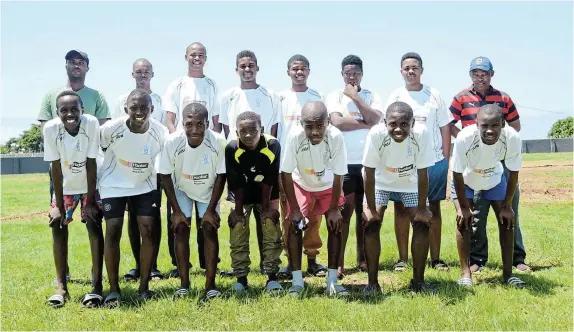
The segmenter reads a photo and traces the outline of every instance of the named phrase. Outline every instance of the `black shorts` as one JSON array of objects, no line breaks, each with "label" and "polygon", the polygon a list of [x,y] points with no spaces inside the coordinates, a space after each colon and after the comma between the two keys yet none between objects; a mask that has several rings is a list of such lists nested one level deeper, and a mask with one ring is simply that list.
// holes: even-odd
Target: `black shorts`
[{"label": "black shorts", "polygon": [[158,196],[158,190],[154,190],[147,193],[133,196],[115,197],[102,199],[103,213],[105,219],[118,218],[123,218],[126,205],[129,201],[130,206],[133,210],[136,216],[146,216],[155,217],[158,212],[159,207],[157,202]]},{"label": "black shorts", "polygon": [[353,193],[357,193],[362,196],[364,192],[364,186],[362,172],[362,165],[358,164],[348,165],[348,173],[343,176],[343,192],[345,196],[349,195]]}]

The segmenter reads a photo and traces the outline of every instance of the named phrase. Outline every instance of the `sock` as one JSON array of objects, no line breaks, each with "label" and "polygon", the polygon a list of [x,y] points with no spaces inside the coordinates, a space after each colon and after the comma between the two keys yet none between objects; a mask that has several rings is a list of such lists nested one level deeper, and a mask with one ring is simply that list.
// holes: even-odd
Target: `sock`
[{"label": "sock", "polygon": [[298,271],[292,271],[292,284],[293,286],[297,285],[303,287],[304,287],[304,283],[301,270],[296,270]]},{"label": "sock", "polygon": [[242,285],[246,287],[248,284],[247,277],[245,276],[241,277],[239,277],[237,278],[237,282],[242,284]]},{"label": "sock", "polygon": [[328,270],[327,279],[327,286],[330,287],[331,285],[335,285],[337,284],[337,280],[338,270],[329,268]]},{"label": "sock", "polygon": [[274,274],[268,274],[268,281],[277,281],[277,275],[273,273]]}]

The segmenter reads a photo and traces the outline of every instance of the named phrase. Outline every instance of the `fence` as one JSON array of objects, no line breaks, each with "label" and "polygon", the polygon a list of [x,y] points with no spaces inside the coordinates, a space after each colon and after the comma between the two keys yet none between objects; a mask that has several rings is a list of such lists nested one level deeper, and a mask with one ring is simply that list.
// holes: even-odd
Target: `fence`
[{"label": "fence", "polygon": [[[18,174],[41,173],[47,173],[49,168],[49,163],[44,161],[42,153],[36,153],[34,154],[8,154],[0,155],[1,169],[1,174]],[[522,153],[543,153],[566,152],[573,152],[574,148],[573,139],[541,139],[537,140],[526,140],[522,142]]]}]

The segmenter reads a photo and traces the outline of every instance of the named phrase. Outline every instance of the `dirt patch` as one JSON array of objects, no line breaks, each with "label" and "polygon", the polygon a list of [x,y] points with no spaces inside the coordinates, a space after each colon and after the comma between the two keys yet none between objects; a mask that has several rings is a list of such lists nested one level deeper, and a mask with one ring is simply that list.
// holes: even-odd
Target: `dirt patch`
[{"label": "dirt patch", "polygon": [[564,164],[558,164],[550,165],[543,163],[537,164],[530,164],[522,168],[520,174],[521,201],[534,202],[548,202],[553,201],[572,202],[573,198],[572,165]]}]

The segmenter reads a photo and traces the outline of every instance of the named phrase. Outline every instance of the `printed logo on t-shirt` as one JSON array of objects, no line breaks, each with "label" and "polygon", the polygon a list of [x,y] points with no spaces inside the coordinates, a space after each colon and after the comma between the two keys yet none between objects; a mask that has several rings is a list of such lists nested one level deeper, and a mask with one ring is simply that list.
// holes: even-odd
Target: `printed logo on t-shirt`
[{"label": "printed logo on t-shirt", "polygon": [[120,164],[124,165],[124,166],[132,168],[132,172],[135,173],[144,173],[145,170],[149,167],[149,163],[146,163],[132,162],[121,159],[119,159]]},{"label": "printed logo on t-shirt", "polygon": [[64,166],[67,168],[71,170],[71,172],[76,174],[82,172],[86,165],[86,161],[80,162],[73,162],[70,164],[67,160],[65,161],[64,162]]},{"label": "printed logo on t-shirt", "polygon": [[415,121],[422,124],[426,124],[427,118],[426,116],[414,116]]},{"label": "printed logo on t-shirt", "polygon": [[204,154],[203,157],[203,164],[207,164],[209,163],[209,159],[207,154]]},{"label": "printed logo on t-shirt", "polygon": [[410,172],[414,169],[414,165],[412,164],[410,165],[398,168],[393,168],[386,166],[385,168],[388,172],[393,173],[398,173],[399,178],[400,177],[403,177],[410,176]]},{"label": "printed logo on t-shirt", "polygon": [[254,180],[255,182],[259,182],[263,181],[264,177],[263,175],[259,175],[255,176]]},{"label": "printed logo on t-shirt", "polygon": [[320,180],[325,174],[325,169],[321,171],[318,172],[313,169],[305,169],[304,172],[309,175],[314,175]]},{"label": "printed logo on t-shirt", "polygon": [[107,213],[108,212],[111,210],[111,204],[107,203],[105,204],[104,205],[104,209]]},{"label": "printed logo on t-shirt", "polygon": [[250,169],[251,172],[256,172],[256,170],[255,166],[252,166]]},{"label": "printed logo on t-shirt", "polygon": [[256,98],[256,107],[261,107],[261,99],[260,98]]},{"label": "printed logo on t-shirt", "polygon": [[413,151],[412,146],[409,145],[407,148],[407,157],[412,157],[413,155]]},{"label": "printed logo on t-shirt", "polygon": [[202,185],[206,183],[206,179],[207,181],[209,178],[209,174],[205,174],[193,175],[182,173],[182,178],[190,180],[192,180],[195,185]]},{"label": "printed logo on t-shirt", "polygon": [[81,152],[80,142],[78,141],[76,144],[75,149],[76,147],[76,151]]},{"label": "printed logo on t-shirt", "polygon": [[493,168],[481,169],[473,169],[473,172],[477,174],[481,175],[485,178],[491,177],[495,170],[495,167],[491,167]]},{"label": "printed logo on t-shirt", "polygon": [[143,155],[150,155],[150,148],[148,144],[145,144],[143,148]]}]

